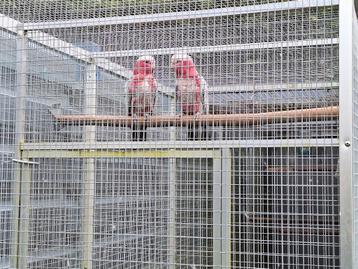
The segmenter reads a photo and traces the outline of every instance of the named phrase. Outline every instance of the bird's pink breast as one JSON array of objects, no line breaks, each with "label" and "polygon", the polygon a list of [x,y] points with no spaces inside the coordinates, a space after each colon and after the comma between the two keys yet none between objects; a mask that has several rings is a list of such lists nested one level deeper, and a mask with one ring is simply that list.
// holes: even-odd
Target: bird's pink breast
[{"label": "bird's pink breast", "polygon": [[[198,113],[200,110],[200,106],[201,102],[200,97],[200,88],[197,84],[195,80],[196,79],[178,79],[177,82],[178,91],[177,93],[179,105],[181,109],[184,114],[191,114]],[[199,94],[199,99],[198,97]]]},{"label": "bird's pink breast", "polygon": [[138,116],[144,116],[145,113],[148,113],[152,111],[154,104],[155,95],[155,91],[153,91],[152,82],[150,77],[146,77],[142,80],[133,80],[133,83],[131,93],[131,102],[133,114],[134,114]]}]

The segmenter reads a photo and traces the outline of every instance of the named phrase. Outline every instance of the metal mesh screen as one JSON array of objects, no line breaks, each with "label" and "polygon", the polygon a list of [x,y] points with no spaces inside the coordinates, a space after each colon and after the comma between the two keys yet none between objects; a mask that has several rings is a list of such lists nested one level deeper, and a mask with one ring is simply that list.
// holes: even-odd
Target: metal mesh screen
[{"label": "metal mesh screen", "polygon": [[169,207],[168,187],[169,161],[165,159],[134,159],[130,160],[120,159],[106,159],[96,162],[97,176],[95,191],[94,234],[94,263],[96,268],[137,268],[143,266],[163,267],[168,261],[168,248],[167,243]]},{"label": "metal mesh screen", "polygon": [[322,147],[306,147],[284,148],[246,149],[238,150],[234,162],[235,181],[233,185],[234,190],[233,205],[235,209],[233,213],[234,222],[233,259],[237,268],[254,268],[282,266],[289,267],[293,265],[300,267],[308,267],[313,264],[328,268],[338,267],[339,241],[339,205],[337,201],[339,190],[339,181],[337,173],[337,166],[338,152],[336,148],[330,149]]},{"label": "metal mesh screen", "polygon": [[340,268],[340,235],[339,116],[340,66],[339,0],[253,0],[217,1],[205,0],[173,1],[169,0],[23,1],[12,0],[0,2],[0,267],[27,269],[79,268],[83,269],[136,268],[198,269],[209,268]]}]

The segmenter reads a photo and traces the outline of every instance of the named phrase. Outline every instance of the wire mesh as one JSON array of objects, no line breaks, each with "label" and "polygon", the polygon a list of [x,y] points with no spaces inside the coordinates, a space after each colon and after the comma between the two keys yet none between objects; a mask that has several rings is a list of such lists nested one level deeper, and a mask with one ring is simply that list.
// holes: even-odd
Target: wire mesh
[{"label": "wire mesh", "polygon": [[233,259],[237,268],[259,268],[263,267],[274,268],[278,266],[285,267],[295,266],[309,267],[313,264],[318,267],[334,268],[339,266],[339,218],[338,220],[339,206],[337,202],[339,190],[339,181],[337,173],[337,167],[338,153],[337,148],[313,147],[306,147],[284,148],[246,149],[238,150],[234,162],[235,181],[233,185],[233,191],[234,222]]},{"label": "wire mesh", "polygon": [[[144,268],[192,269],[207,268],[340,268],[340,255],[339,138],[339,119],[336,113],[314,112],[319,108],[333,109],[339,107],[339,47],[339,0],[305,0],[295,1],[263,0],[207,1],[122,0],[82,1],[57,0],[51,1],[24,1],[10,0],[0,4],[0,268],[38,269],[71,268]],[[232,116],[257,115],[256,119],[233,122]],[[93,116],[97,121],[83,120],[82,115]],[[62,121],[61,117],[71,115],[73,120]],[[225,120],[214,120],[214,116],[223,116]],[[284,114],[294,111],[298,114]]]}]

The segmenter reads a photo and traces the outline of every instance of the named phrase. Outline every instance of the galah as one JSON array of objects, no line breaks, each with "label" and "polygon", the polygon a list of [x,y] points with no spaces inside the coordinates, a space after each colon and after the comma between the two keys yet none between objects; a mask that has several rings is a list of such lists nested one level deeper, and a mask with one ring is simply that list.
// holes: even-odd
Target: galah
[{"label": "galah", "polygon": [[[133,71],[133,75],[129,83],[128,88],[128,115],[134,117],[146,117],[152,114],[154,109],[157,89],[157,84],[156,80],[153,75],[155,67],[155,59],[150,56],[143,56],[138,58],[134,64]],[[146,139],[146,128],[145,126],[134,123],[132,135],[132,140],[145,141]]]},{"label": "galah", "polygon": [[[176,83],[176,99],[177,107],[182,115],[192,115],[196,116],[201,114],[205,114],[209,113],[208,96],[208,89],[207,85],[205,81],[199,74],[194,63],[192,58],[188,55],[184,54],[177,54],[172,56],[171,61],[171,66],[175,73]],[[195,139],[195,135],[193,130],[193,126],[189,126],[188,139]],[[204,138],[206,134],[205,126],[202,126]]]}]

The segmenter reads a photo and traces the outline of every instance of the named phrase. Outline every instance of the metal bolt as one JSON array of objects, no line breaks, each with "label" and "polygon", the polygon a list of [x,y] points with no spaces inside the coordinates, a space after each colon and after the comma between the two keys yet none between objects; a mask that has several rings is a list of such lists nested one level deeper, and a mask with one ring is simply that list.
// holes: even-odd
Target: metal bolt
[{"label": "metal bolt", "polygon": [[345,141],[344,144],[346,147],[350,147],[351,146],[351,142],[349,141]]}]

